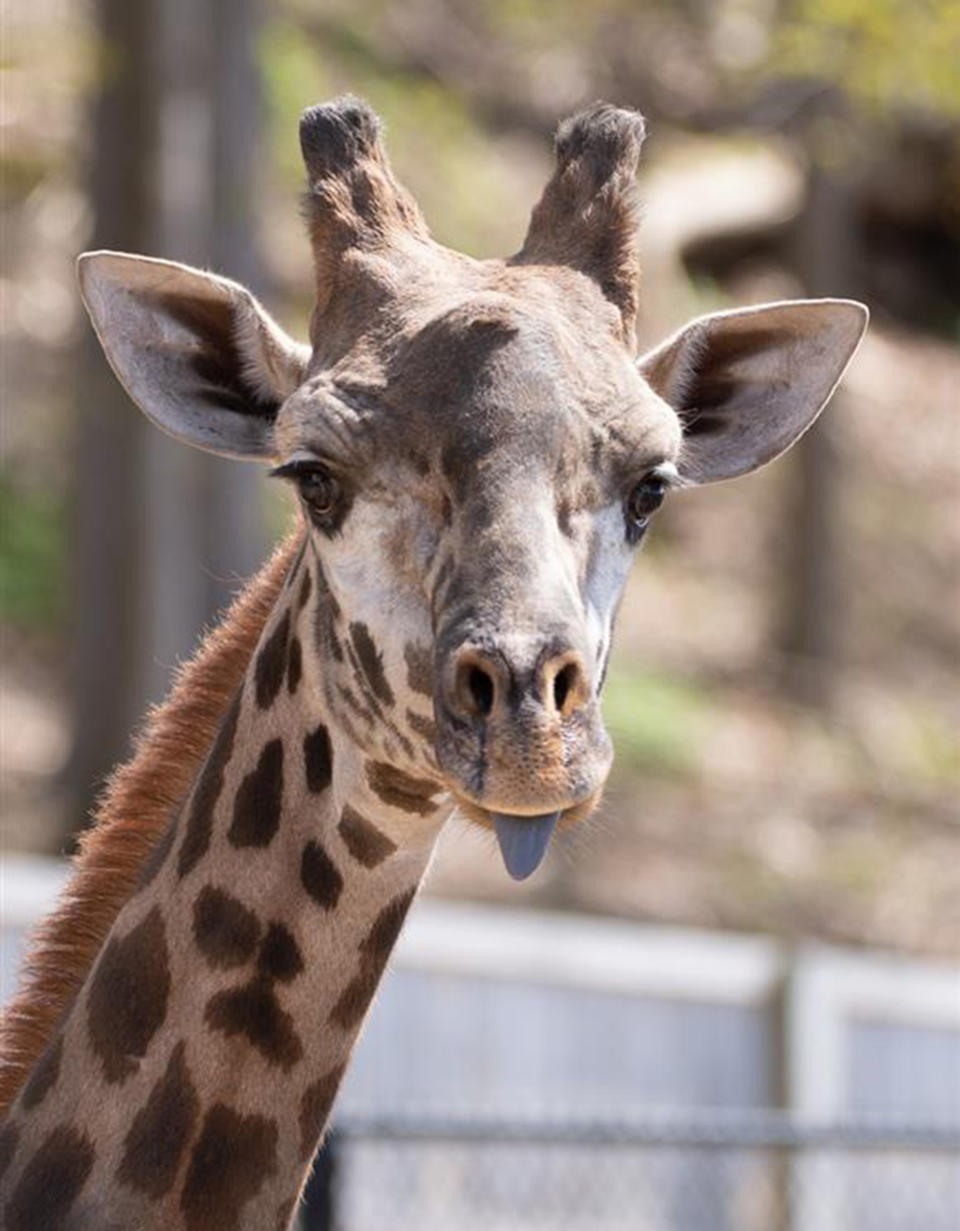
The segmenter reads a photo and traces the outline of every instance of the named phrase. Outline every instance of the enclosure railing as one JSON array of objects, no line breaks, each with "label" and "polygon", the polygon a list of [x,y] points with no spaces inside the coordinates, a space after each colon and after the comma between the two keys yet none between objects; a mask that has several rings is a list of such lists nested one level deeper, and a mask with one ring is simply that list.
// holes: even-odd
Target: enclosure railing
[{"label": "enclosure railing", "polygon": [[[340,1121],[320,1164],[303,1226],[341,1231],[802,1231],[955,1231],[960,1225],[960,971],[956,964],[807,944],[789,947],[771,938],[735,936],[426,900],[412,912],[340,1100]],[[54,899],[67,874],[61,862],[9,855],[0,862],[0,991],[10,994],[27,931]]]},{"label": "enclosure railing", "polygon": [[954,1231],[960,1224],[960,1124],[917,1124],[881,1120],[812,1123],[774,1112],[710,1112],[600,1121],[575,1118],[484,1118],[432,1115],[351,1116],[339,1122],[318,1159],[301,1215],[301,1231],[508,1231]]}]

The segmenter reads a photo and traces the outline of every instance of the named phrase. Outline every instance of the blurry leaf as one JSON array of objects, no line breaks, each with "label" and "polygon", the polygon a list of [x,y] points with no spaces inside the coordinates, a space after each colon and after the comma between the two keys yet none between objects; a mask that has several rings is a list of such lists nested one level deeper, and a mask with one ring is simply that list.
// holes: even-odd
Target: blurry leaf
[{"label": "blurry leaf", "polygon": [[295,26],[281,20],[265,22],[259,41],[259,57],[267,111],[268,145],[285,179],[299,186],[303,180],[303,169],[299,147],[297,126],[300,113],[307,106],[323,98],[331,89],[315,48]]},{"label": "blurry leaf", "polygon": [[621,768],[650,768],[670,773],[683,773],[696,765],[699,741],[709,714],[709,700],[695,686],[669,677],[634,671],[613,670],[607,682],[603,699],[604,714],[617,748]]},{"label": "blurry leaf", "polygon": [[842,83],[849,93],[881,111],[895,107],[915,107],[960,117],[960,2],[956,0],[798,0],[793,18],[784,22],[776,32],[776,50],[771,68],[775,71],[805,74]]},{"label": "blurry leaf", "polygon": [[52,159],[39,150],[14,150],[6,149],[0,159],[0,198],[7,207],[21,204],[51,171]]},{"label": "blurry leaf", "polygon": [[59,496],[45,490],[21,490],[6,477],[0,480],[0,618],[30,629],[38,627],[49,628],[57,623],[62,611],[64,551],[63,511]]}]

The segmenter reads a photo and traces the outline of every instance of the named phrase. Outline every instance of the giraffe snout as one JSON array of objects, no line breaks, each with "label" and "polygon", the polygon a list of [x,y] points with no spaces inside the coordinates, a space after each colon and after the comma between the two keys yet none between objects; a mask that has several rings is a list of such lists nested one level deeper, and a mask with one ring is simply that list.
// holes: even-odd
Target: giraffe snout
[{"label": "giraffe snout", "polygon": [[451,789],[468,816],[487,824],[497,814],[531,816],[553,814],[576,821],[586,801],[596,801],[611,765],[611,745],[602,722],[592,671],[583,653],[562,636],[466,639],[440,655],[436,677],[437,754]]}]

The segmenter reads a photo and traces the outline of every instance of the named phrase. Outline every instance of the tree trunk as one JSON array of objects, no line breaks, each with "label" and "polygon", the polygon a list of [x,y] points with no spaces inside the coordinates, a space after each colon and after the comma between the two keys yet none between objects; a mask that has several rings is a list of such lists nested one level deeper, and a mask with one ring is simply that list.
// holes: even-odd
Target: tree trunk
[{"label": "tree trunk", "polygon": [[[812,430],[799,443],[793,455],[795,485],[787,511],[786,606],[782,645],[786,660],[786,683],[797,700],[819,706],[829,706],[843,652],[846,603],[844,588],[844,525],[837,445],[837,417],[843,413],[844,395],[841,391]],[[843,171],[822,164],[814,149],[808,202],[797,233],[797,266],[805,273],[806,291],[815,296],[856,296],[858,283],[858,249],[855,186]],[[843,118],[831,112],[831,117],[842,124]]]},{"label": "tree trunk", "polygon": [[[148,424],[125,397],[89,332],[83,342],[81,396],[72,551],[74,620],[72,705],[75,742],[67,776],[71,803],[67,832],[78,827],[107,771],[130,750],[130,734],[144,709],[167,692],[173,668],[193,651],[199,635],[261,559],[265,545],[258,471],[175,444]],[[100,0],[99,19],[106,49],[104,75],[94,117],[94,246],[148,253],[216,269],[259,290],[262,279],[255,232],[257,146],[260,103],[254,54],[258,0]]]},{"label": "tree trunk", "polygon": [[[160,116],[153,254],[215,269],[257,289],[262,280],[255,236],[254,209],[259,96],[253,52],[256,17],[255,0],[164,0],[157,35],[157,55],[164,84]],[[208,624],[262,557],[264,544],[257,469],[217,459],[154,433],[147,449],[144,496],[146,501],[145,576],[142,613],[151,652],[143,659],[142,690],[147,699],[157,699],[167,691],[173,667],[190,653],[203,626]]]},{"label": "tree trunk", "polygon": [[[65,775],[70,806],[64,823],[67,836],[80,826],[111,765],[128,749],[131,730],[143,699],[137,685],[141,647],[137,621],[140,573],[141,510],[138,498],[143,423],[108,367],[91,329],[84,332],[77,359],[79,393],[72,451],[74,460],[69,551],[71,614],[69,686],[74,740]],[[150,1],[100,0],[97,8],[100,86],[93,108],[90,189],[94,218],[91,246],[137,251],[146,248],[150,229],[150,169],[154,124],[151,42],[154,9]]]}]

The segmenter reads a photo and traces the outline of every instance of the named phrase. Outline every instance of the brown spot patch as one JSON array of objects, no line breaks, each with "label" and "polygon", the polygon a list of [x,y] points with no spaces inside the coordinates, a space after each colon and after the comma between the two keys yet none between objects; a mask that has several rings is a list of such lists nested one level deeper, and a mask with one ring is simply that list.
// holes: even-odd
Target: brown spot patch
[{"label": "brown spot patch", "polygon": [[414,643],[406,643],[404,650],[404,655],[407,671],[407,683],[412,690],[425,696],[432,698],[434,685],[434,675],[432,657],[429,649]]},{"label": "brown spot patch", "polygon": [[558,502],[557,509],[557,520],[559,528],[565,537],[573,539],[574,535],[572,519],[573,515],[573,510],[571,502],[565,499]]},{"label": "brown spot patch", "polygon": [[386,721],[385,709],[378,700],[368,680],[358,657],[352,645],[347,644],[347,655],[352,669],[354,682],[359,687],[362,703],[367,709],[372,720]]},{"label": "brown spot patch", "polygon": [[361,962],[360,969],[344,990],[330,1012],[329,1021],[345,1030],[349,1030],[357,1026],[362,1019],[375,993],[380,980],[382,969],[376,969],[366,962]]},{"label": "brown spot patch", "polygon": [[296,1202],[295,1198],[290,1198],[281,1203],[277,1210],[275,1226],[275,1231],[288,1231]]},{"label": "brown spot patch", "polygon": [[321,722],[315,730],[304,737],[303,748],[306,778],[308,789],[313,793],[318,793],[328,788],[332,780],[333,754],[328,728]]},{"label": "brown spot patch", "polygon": [[220,1031],[228,1037],[242,1036],[272,1064],[277,1065],[287,1072],[299,1061],[303,1053],[302,1044],[293,1026],[293,1019],[280,1005],[269,981],[255,978],[251,983],[218,993],[209,1001],[205,1013],[205,1020],[210,1028]]},{"label": "brown spot patch", "polygon": [[[415,750],[409,738],[391,721],[387,720],[389,730],[399,743],[402,749],[404,754],[408,759],[413,760],[415,756]],[[395,753],[387,759],[395,759]]]},{"label": "brown spot patch", "polygon": [[344,659],[343,649],[338,636],[336,624],[340,614],[339,605],[331,591],[322,570],[319,570],[317,578],[318,599],[315,609],[315,632],[318,646],[322,656],[332,656],[336,662],[342,663]]},{"label": "brown spot patch", "polygon": [[346,1064],[339,1064],[306,1088],[301,1098],[299,1114],[300,1142],[300,1159],[305,1162],[309,1160],[316,1148],[344,1075]]},{"label": "brown spot patch", "polygon": [[257,962],[258,971],[266,978],[288,983],[304,971],[303,958],[296,940],[291,933],[283,924],[275,922],[270,925],[261,947]]},{"label": "brown spot patch", "polygon": [[266,1179],[276,1173],[277,1126],[274,1122],[258,1115],[244,1116],[218,1102],[207,1112],[201,1135],[193,1151],[181,1198],[181,1204],[188,1231],[236,1231],[244,1206],[258,1194]]},{"label": "brown spot patch", "polygon": [[435,781],[410,775],[385,762],[368,762],[366,768],[368,781],[371,788],[385,803],[400,810],[426,817],[439,806],[431,799],[443,790]]},{"label": "brown spot patch", "polygon": [[255,668],[256,704],[262,709],[267,709],[273,704],[280,690],[285,673],[287,645],[290,627],[290,612],[286,610],[274,629],[266,639],[257,658]]},{"label": "brown spot patch", "polygon": [[39,1105],[58,1079],[63,1051],[63,1035],[61,1034],[54,1043],[48,1046],[34,1068],[22,1094],[22,1105],[25,1110],[30,1110]]},{"label": "brown spot patch", "polygon": [[182,1156],[192,1136],[199,1112],[200,1104],[185,1061],[186,1044],[181,1041],[173,1051],[164,1073],[155,1084],[145,1104],[137,1113],[124,1141],[124,1149],[117,1175],[121,1182],[148,1195],[156,1200],[168,1193],[174,1184]]},{"label": "brown spot patch", "polygon": [[419,714],[409,708],[406,712],[406,719],[408,724],[413,731],[432,746],[436,745],[437,735],[437,728],[433,719]]},{"label": "brown spot patch", "polygon": [[230,894],[212,885],[206,885],[195,900],[193,908],[193,934],[197,946],[209,962],[216,968],[227,969],[241,965],[252,957],[260,937],[261,927],[256,915]]},{"label": "brown spot patch", "polygon": [[180,878],[185,877],[208,850],[211,838],[214,811],[223,787],[224,774],[232,754],[240,708],[242,690],[238,690],[221,726],[196,785],[189,810],[185,837],[179,852],[178,869]]},{"label": "brown spot patch", "polygon": [[306,605],[309,600],[312,589],[312,577],[309,567],[304,567],[298,598],[298,610],[302,610]]},{"label": "brown spot patch", "polygon": [[88,1026],[91,1045],[102,1063],[106,1081],[120,1084],[135,1072],[151,1041],[165,1019],[170,987],[169,961],[163,919],[159,908],[155,907],[125,937],[110,940],[97,966],[88,997]]},{"label": "brown spot patch", "polygon": [[367,868],[373,868],[397,850],[396,845],[371,822],[348,804],[344,807],[338,827],[339,832],[352,856]]},{"label": "brown spot patch", "polygon": [[15,1155],[20,1135],[19,1131],[12,1123],[8,1122],[0,1128],[0,1180],[6,1172]]},{"label": "brown spot patch", "polygon": [[305,889],[313,900],[324,909],[328,911],[334,909],[338,903],[343,886],[343,878],[323,847],[318,842],[310,840],[304,847],[301,859],[301,879]]},{"label": "brown spot patch", "polygon": [[360,951],[367,958],[381,967],[385,963],[397,940],[407,914],[416,894],[416,889],[412,888],[394,898],[380,911],[367,936],[360,946]]},{"label": "brown spot patch", "polygon": [[68,1231],[67,1218],[92,1169],[95,1156],[93,1146],[86,1135],[66,1124],[53,1129],[27,1164],[4,1211],[6,1231]]},{"label": "brown spot patch", "polygon": [[283,741],[277,738],[265,743],[255,768],[245,776],[237,792],[234,802],[233,818],[228,834],[229,841],[236,847],[266,847],[271,843],[279,827],[283,794]]},{"label": "brown spot patch", "polygon": [[361,622],[355,622],[350,624],[350,637],[361,668],[375,696],[388,707],[394,705],[394,695],[384,670],[382,653],[378,650],[366,625]]},{"label": "brown spot patch", "polygon": [[412,889],[394,898],[379,913],[366,937],[359,946],[360,964],[358,972],[344,990],[330,1013],[330,1021],[346,1030],[353,1028],[360,1022],[375,992],[387,960],[395,944],[416,891]]},{"label": "brown spot patch", "polygon": [[290,641],[288,653],[287,672],[287,682],[288,690],[291,695],[295,695],[302,676],[302,647],[298,636],[294,635]]},{"label": "brown spot patch", "polygon": [[376,720],[373,712],[363,705],[352,690],[346,685],[338,684],[338,690],[342,698],[353,711],[356,714],[366,722],[368,726],[373,726]]}]

